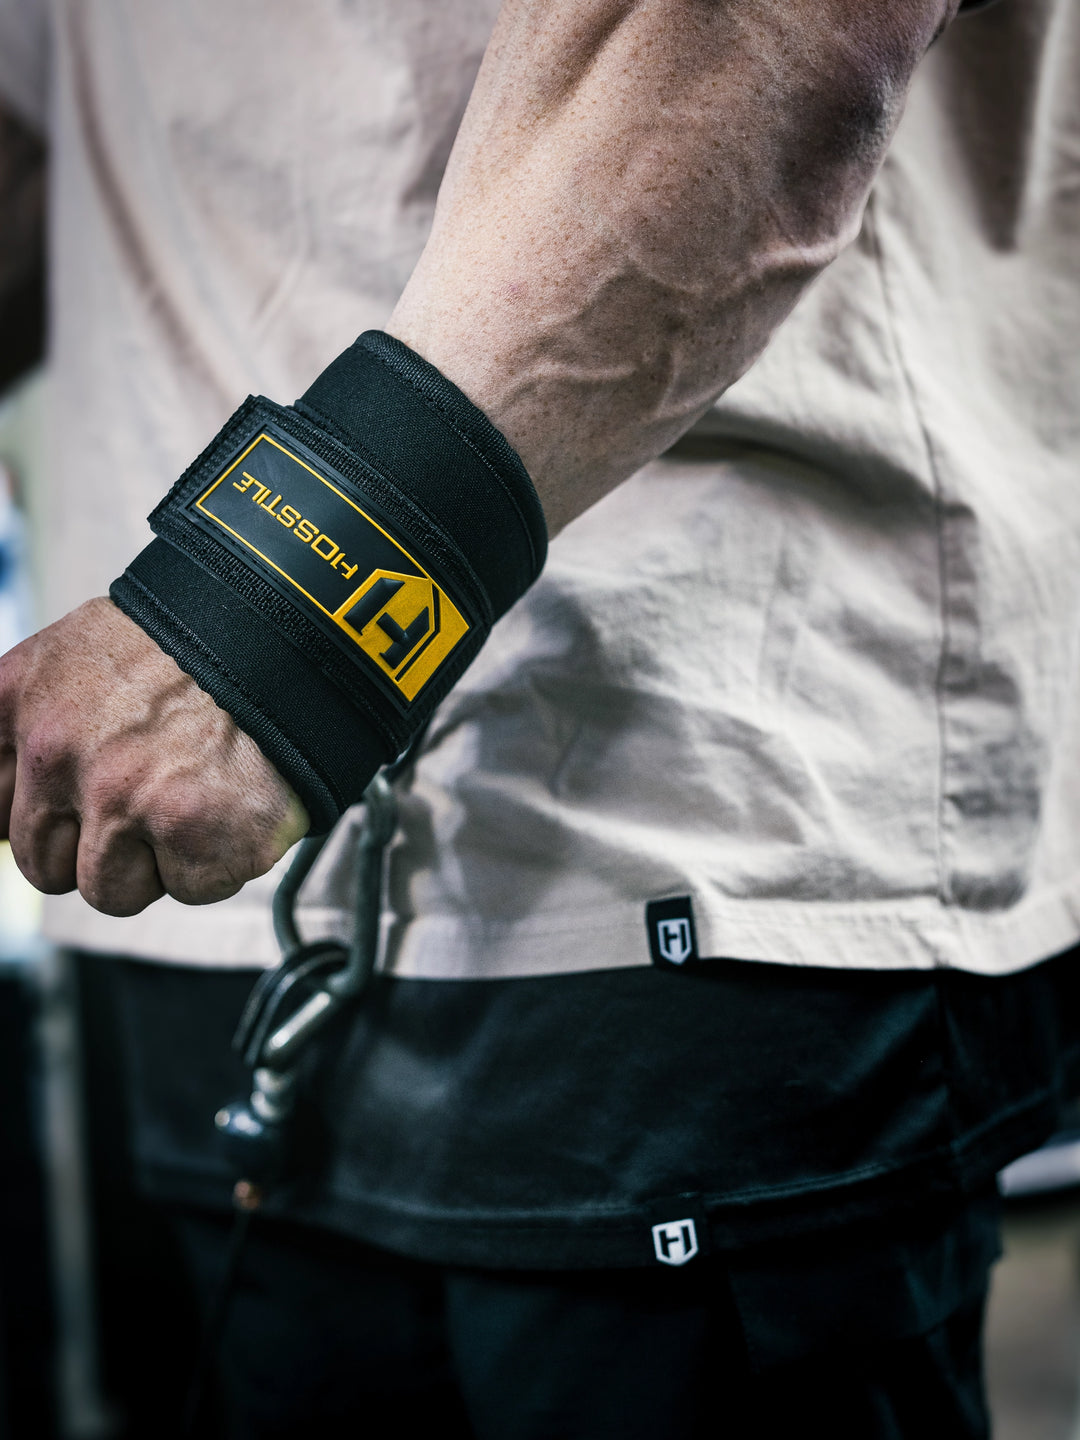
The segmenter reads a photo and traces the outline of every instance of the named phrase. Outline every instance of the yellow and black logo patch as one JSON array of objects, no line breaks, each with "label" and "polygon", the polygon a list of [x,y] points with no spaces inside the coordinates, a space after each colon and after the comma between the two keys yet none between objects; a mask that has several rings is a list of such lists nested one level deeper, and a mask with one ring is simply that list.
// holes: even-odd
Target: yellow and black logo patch
[{"label": "yellow and black logo patch", "polygon": [[339,637],[352,643],[405,701],[415,700],[470,628],[453,601],[406,549],[337,485],[265,431],[188,507],[203,525],[219,529],[266,565],[277,588],[300,593]]}]

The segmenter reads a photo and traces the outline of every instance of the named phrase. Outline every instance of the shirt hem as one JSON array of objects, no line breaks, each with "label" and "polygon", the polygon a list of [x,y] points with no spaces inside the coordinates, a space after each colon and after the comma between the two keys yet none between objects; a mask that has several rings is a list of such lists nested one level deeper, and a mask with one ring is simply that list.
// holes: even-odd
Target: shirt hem
[{"label": "shirt hem", "polygon": [[[848,1173],[722,1195],[688,1191],[670,1198],[699,1219],[703,1253],[743,1250],[876,1222],[898,1212],[957,1202],[984,1189],[1007,1162],[1042,1142],[1053,1130],[1060,1114],[1060,1096],[1045,1090],[998,1116],[994,1123],[968,1135],[895,1160]],[[422,1210],[357,1191],[335,1189],[318,1196],[268,1196],[266,1214],[334,1231],[364,1243],[426,1263],[483,1268],[527,1270],[638,1268],[656,1265],[651,1226],[658,1219],[655,1202],[604,1207],[550,1208],[530,1212]],[[165,1202],[219,1209],[228,1205],[229,1180],[206,1169],[157,1165],[143,1167],[140,1179],[147,1193]]]},{"label": "shirt hem", "polygon": [[[688,886],[701,956],[817,968],[887,971],[953,969],[989,976],[1017,973],[1073,946],[1080,937],[1080,880],[1079,876],[1001,911],[981,913],[958,910],[929,897],[893,904],[731,900],[703,887]],[[426,915],[405,926],[387,967],[397,977],[416,979],[499,979],[561,974],[650,964],[644,900],[595,907],[577,916],[568,910],[518,921],[499,922],[448,915]]]},{"label": "shirt hem", "polygon": [[[881,971],[952,969],[989,976],[1018,973],[1080,942],[1080,875],[999,911],[979,913],[948,906],[929,896],[895,903],[734,900],[704,886],[688,885],[701,955],[792,966]],[[644,916],[646,899],[665,898],[659,895],[598,905],[576,914],[571,907],[508,921],[443,914],[426,915],[403,925],[387,915],[383,924],[390,941],[387,971],[402,979],[467,980],[525,978],[622,968],[651,963]],[[268,904],[188,909],[163,901],[133,921],[100,915],[75,897],[48,897],[43,931],[52,944],[167,963],[258,969],[278,963]],[[352,919],[334,907],[304,907],[299,916],[300,931],[309,939],[348,938]]]}]

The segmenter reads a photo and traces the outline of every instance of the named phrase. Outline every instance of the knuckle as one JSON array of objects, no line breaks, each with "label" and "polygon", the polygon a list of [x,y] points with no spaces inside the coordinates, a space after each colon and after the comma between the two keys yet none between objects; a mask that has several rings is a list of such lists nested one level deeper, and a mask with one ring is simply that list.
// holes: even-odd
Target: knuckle
[{"label": "knuckle", "polygon": [[153,821],[154,847],[169,894],[187,904],[206,903],[232,895],[257,872],[251,869],[248,853],[233,820],[215,807],[209,808],[190,795],[182,793],[162,800],[156,808]]},{"label": "knuckle", "polygon": [[41,879],[33,855],[26,849],[18,834],[13,834],[10,839],[10,846],[13,858],[19,871],[32,887],[40,891],[44,892],[45,887],[40,883]]},{"label": "knuckle", "polygon": [[119,885],[87,879],[79,885],[80,893],[90,906],[101,913],[116,918],[129,918],[141,912],[160,892],[146,895],[144,886],[127,883]]},{"label": "knuckle", "polygon": [[130,808],[128,792],[111,771],[103,768],[93,768],[82,777],[81,794],[83,813],[104,819],[111,818]]},{"label": "knuckle", "polygon": [[49,872],[45,872],[37,879],[30,882],[43,894],[50,895],[59,895],[68,893],[75,889],[74,881],[69,878],[64,878]]},{"label": "knuckle", "polygon": [[123,825],[84,832],[79,848],[77,867],[78,888],[83,898],[95,909],[110,916],[124,918],[137,914],[162,894],[162,888],[154,865],[152,852]]},{"label": "knuckle", "polygon": [[219,846],[223,837],[220,826],[215,825],[213,816],[189,794],[182,790],[174,790],[158,796],[154,803],[152,824],[157,842],[181,862],[197,867],[208,851]]},{"label": "knuckle", "polygon": [[198,854],[179,855],[175,850],[164,859],[158,857],[168,892],[183,903],[193,905],[211,903],[234,896],[248,882],[270,867],[261,865],[261,858],[239,843],[226,847],[212,847]]},{"label": "knuckle", "polygon": [[225,899],[237,893],[251,876],[236,855],[217,851],[196,856],[182,856],[174,851],[163,853],[158,849],[158,866],[166,890],[173,898],[187,905],[201,905]]},{"label": "knuckle", "polygon": [[38,831],[28,835],[17,832],[11,836],[11,851],[16,864],[23,876],[35,889],[44,894],[63,894],[73,889],[75,884],[72,866],[60,864],[49,854],[43,833]]},{"label": "knuckle", "polygon": [[19,751],[19,763],[30,781],[37,784],[46,783],[60,770],[65,768],[70,755],[70,745],[67,737],[60,728],[49,724],[39,724],[24,738]]},{"label": "knuckle", "polygon": [[263,814],[254,814],[250,805],[238,800],[235,792],[171,782],[158,786],[146,809],[147,821],[162,878],[168,893],[185,904],[205,904],[232,896],[250,880],[272,868],[282,853],[275,827]]},{"label": "knuckle", "polygon": [[242,888],[245,880],[229,881],[224,875],[193,869],[172,872],[166,884],[167,892],[180,903],[191,906],[210,904],[230,898]]},{"label": "knuckle", "polygon": [[80,853],[78,884],[78,889],[84,900],[94,909],[104,914],[121,917],[137,913],[141,906],[136,903],[135,888],[131,883],[117,884],[115,878],[110,876],[101,854],[87,858]]}]

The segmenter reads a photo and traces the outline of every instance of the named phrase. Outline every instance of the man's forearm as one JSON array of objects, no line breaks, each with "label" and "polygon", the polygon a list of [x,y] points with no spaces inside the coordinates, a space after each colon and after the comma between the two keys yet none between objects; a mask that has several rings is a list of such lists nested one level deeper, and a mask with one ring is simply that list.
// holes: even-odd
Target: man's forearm
[{"label": "man's forearm", "polygon": [[896,125],[912,72],[955,6],[951,0],[624,0],[506,0],[446,174],[431,239],[388,327],[462,388],[514,443],[536,483],[553,531],[674,441],[751,363],[812,278],[854,237],[868,190]]},{"label": "man's forearm", "polygon": [[44,183],[45,159],[42,144],[19,122],[0,105],[0,338],[0,390],[40,358],[43,342],[44,320]]}]

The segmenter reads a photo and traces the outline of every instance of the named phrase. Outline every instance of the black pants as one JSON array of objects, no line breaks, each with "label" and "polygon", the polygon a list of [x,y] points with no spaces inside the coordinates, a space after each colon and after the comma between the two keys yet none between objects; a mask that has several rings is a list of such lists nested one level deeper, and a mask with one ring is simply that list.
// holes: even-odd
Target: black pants
[{"label": "black pants", "polygon": [[[858,1310],[875,1311],[874,1273],[897,1242],[884,1234],[865,1238],[862,1296],[853,1309],[852,1252],[832,1275],[827,1256],[791,1255],[787,1260],[815,1269],[816,1301],[821,1311],[820,1344],[802,1342],[794,1358],[781,1344],[769,1355],[769,1317],[748,1337],[731,1273],[716,1257],[694,1270],[543,1273],[460,1271],[399,1259],[347,1239],[278,1221],[255,1222],[244,1254],[219,1360],[219,1423],[230,1440],[305,1440],[309,1437],[387,1432],[408,1437],[432,1433],[444,1440],[693,1440],[704,1438],[783,1440],[810,1431],[841,1440],[972,1440],[989,1434],[983,1394],[980,1339],[988,1265],[996,1233],[996,1205],[985,1199],[941,1229],[925,1228],[921,1243],[928,1254],[950,1233],[968,1257],[956,1308],[927,1330],[908,1334],[894,1311],[860,1326]],[[174,1219],[199,1289],[207,1298],[221,1273],[229,1226],[224,1217],[181,1211]],[[919,1239],[910,1232],[901,1243],[918,1248]]]}]

